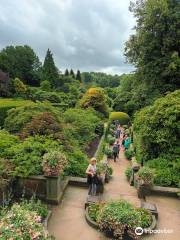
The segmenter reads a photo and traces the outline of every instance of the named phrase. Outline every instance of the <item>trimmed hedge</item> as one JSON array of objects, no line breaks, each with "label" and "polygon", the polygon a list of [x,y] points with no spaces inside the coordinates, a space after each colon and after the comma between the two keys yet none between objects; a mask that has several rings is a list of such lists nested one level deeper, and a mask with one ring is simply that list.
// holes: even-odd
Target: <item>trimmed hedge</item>
[{"label": "trimmed hedge", "polygon": [[13,108],[20,107],[18,106],[23,106],[29,103],[30,103],[32,102],[28,100],[16,99],[0,99],[0,126],[3,126],[4,122],[5,119],[7,115],[7,111]]},{"label": "trimmed hedge", "polygon": [[128,124],[130,120],[130,119],[129,115],[123,112],[111,112],[110,117],[109,115],[109,119],[112,121],[115,120],[119,120],[120,124],[125,125],[123,124]]}]

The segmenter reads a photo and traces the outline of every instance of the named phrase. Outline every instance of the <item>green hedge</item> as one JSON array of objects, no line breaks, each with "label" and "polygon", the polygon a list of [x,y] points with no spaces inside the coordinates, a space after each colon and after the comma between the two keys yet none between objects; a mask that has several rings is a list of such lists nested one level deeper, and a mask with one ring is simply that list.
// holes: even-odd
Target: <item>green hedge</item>
[{"label": "green hedge", "polygon": [[109,117],[110,121],[117,120],[119,120],[120,124],[125,125],[123,124],[128,124],[130,120],[130,119],[129,115],[123,112],[112,112]]},{"label": "green hedge", "polygon": [[31,102],[32,101],[27,100],[17,99],[2,99],[4,98],[0,99],[0,126],[3,126],[4,122],[5,119],[7,115],[7,111],[13,108],[20,107],[18,106],[23,106]]}]

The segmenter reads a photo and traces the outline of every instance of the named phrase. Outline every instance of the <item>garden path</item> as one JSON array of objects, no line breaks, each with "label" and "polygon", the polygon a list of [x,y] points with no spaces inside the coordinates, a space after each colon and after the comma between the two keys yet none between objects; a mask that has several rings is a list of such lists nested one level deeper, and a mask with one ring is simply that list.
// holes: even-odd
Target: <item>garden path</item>
[{"label": "garden path", "polygon": [[[49,232],[56,237],[56,240],[106,240],[107,238],[102,234],[96,230],[92,228],[86,223],[84,215],[84,204],[86,200],[87,194],[87,189],[69,186],[66,191],[61,205],[53,207],[53,214],[50,220],[48,228]],[[160,234],[152,235],[147,237],[143,237],[143,239],[152,240],[179,240],[180,233],[179,228],[180,224],[180,211],[179,200],[173,198],[154,196],[147,197],[147,201],[154,203],[157,205],[159,215],[159,219],[157,228],[160,229],[166,228],[167,229],[174,229],[174,233],[164,235]],[[122,198],[127,200],[133,204],[138,207],[140,206],[140,201],[137,196],[137,191],[134,187],[129,185],[128,181],[126,179],[124,172],[127,167],[130,163],[125,157],[123,152],[121,150],[120,157],[115,164],[111,159],[110,164],[113,169],[113,177],[111,181],[105,186],[104,199],[107,200],[114,199],[118,199]]]}]

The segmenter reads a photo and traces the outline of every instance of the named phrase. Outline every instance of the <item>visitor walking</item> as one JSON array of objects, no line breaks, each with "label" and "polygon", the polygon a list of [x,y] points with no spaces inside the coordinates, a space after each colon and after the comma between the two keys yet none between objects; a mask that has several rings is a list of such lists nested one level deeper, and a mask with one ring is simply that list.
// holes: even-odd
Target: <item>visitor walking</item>
[{"label": "visitor walking", "polygon": [[116,141],[113,146],[112,150],[113,152],[113,157],[115,163],[117,158],[118,157],[119,151],[119,146],[117,141]]},{"label": "visitor walking", "polygon": [[89,186],[88,196],[89,195],[94,196],[96,195],[98,180],[96,173],[96,162],[97,162],[96,158],[92,158],[90,161],[90,163],[87,168],[86,170],[87,178],[87,182]]}]

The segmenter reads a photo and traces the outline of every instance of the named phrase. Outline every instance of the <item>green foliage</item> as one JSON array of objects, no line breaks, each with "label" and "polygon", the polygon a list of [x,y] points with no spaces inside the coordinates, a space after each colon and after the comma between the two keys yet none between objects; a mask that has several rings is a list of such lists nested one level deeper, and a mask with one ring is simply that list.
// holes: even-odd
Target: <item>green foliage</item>
[{"label": "green foliage", "polygon": [[9,46],[3,49],[0,53],[0,67],[4,72],[8,72],[9,73],[11,78],[13,79],[17,78],[22,79],[24,83],[30,85],[34,86],[38,86],[40,81],[40,77],[39,73],[41,65],[39,60],[37,56],[31,47],[30,47],[26,45],[24,46]]},{"label": "green foliage", "polygon": [[7,148],[3,155],[13,163],[14,167],[12,174],[14,176],[26,177],[30,175],[38,175],[42,174],[42,169],[43,155],[53,149],[55,149],[61,151],[61,149],[59,146],[58,142],[46,137],[34,136],[36,137],[31,137],[27,138],[24,142],[20,142],[17,144],[12,145]]},{"label": "green foliage", "polygon": [[41,216],[42,219],[45,219],[47,217],[48,213],[48,208],[46,204],[43,204],[40,200],[36,200],[33,196],[30,200],[22,199],[22,201],[20,203],[20,207],[25,210],[27,210],[31,212],[32,212],[32,211],[37,213],[39,215],[37,216]]},{"label": "green foliage", "polygon": [[85,172],[88,164],[88,160],[86,155],[77,147],[73,147],[73,151],[67,151],[66,155],[67,155],[69,162],[68,166],[65,168],[64,173],[65,175],[70,176],[86,177],[86,176]]},{"label": "green foliage", "polygon": [[21,97],[25,96],[26,92],[27,92],[27,88],[25,84],[18,78],[14,78],[16,79],[13,81],[14,88],[17,95],[18,96],[23,96]]},{"label": "green foliage", "polygon": [[144,181],[145,184],[153,184],[154,174],[153,170],[147,167],[144,167],[140,168],[140,169],[137,174],[140,179]]},{"label": "green foliage", "polygon": [[147,228],[151,225],[152,221],[152,216],[150,212],[146,209],[141,208],[137,208],[136,210],[139,214],[141,218],[141,227],[144,228],[142,229]]},{"label": "green foliage", "polygon": [[180,112],[180,92],[179,90],[172,93],[168,94],[164,97],[160,98],[151,106],[147,107],[136,113],[134,121],[135,140],[134,140],[138,159],[150,160],[151,159],[156,158],[163,154],[169,154],[172,156],[172,160],[176,158],[179,155],[176,152],[179,147],[179,142],[177,141],[178,137],[179,125],[180,124],[178,116]]},{"label": "green foliage", "polygon": [[114,143],[116,139],[116,138],[111,135],[108,135],[107,137],[107,141],[109,144],[110,145],[114,144]]},{"label": "green foliage", "polygon": [[53,107],[50,103],[30,103],[20,107],[19,107],[15,109],[11,109],[8,113],[8,115],[5,121],[4,125],[7,130],[14,133],[19,132],[24,128],[27,123],[31,122],[32,118],[40,113],[44,112],[48,112],[52,114],[58,120],[60,115],[58,109]]},{"label": "green foliage", "polygon": [[128,149],[125,151],[125,155],[128,160],[131,160],[132,158],[135,154],[133,150],[132,149]]},{"label": "green foliage", "polygon": [[71,137],[72,137],[78,140],[81,145],[86,146],[96,137],[95,131],[97,128],[97,127],[101,125],[101,120],[99,119],[94,111],[90,109],[85,110],[81,109],[68,109],[64,114],[64,120],[68,126],[68,124],[70,124],[69,129],[70,132],[71,130]]},{"label": "green foliage", "polygon": [[55,138],[57,138],[61,137],[60,133],[61,129],[60,121],[57,120],[51,113],[47,112],[42,112],[44,113],[40,113],[32,118],[31,122],[27,123],[23,129],[20,135],[23,139],[29,136],[42,135],[51,135]]},{"label": "green foliage", "polygon": [[94,204],[90,204],[88,207],[88,213],[90,218],[95,222],[97,222],[99,215],[100,212],[104,205],[104,203],[96,203]]},{"label": "green foliage", "polygon": [[146,163],[147,166],[153,169],[155,173],[154,176],[154,183],[155,185],[166,186],[173,186],[178,187],[180,182],[180,160],[178,159],[173,159],[173,162],[171,158],[168,159],[167,156],[166,156],[151,160]]},{"label": "green foliage", "polygon": [[[132,3],[130,9],[134,14],[137,19],[137,23],[135,29],[135,34],[131,35],[130,39],[126,44],[125,52],[129,62],[134,64],[137,68],[137,72],[139,80],[138,86],[141,86],[143,81],[147,87],[150,94],[158,89],[160,93],[164,93],[168,91],[173,91],[178,89],[179,69],[179,64],[180,60],[178,55],[179,49],[179,33],[178,28],[179,18],[178,14],[180,7],[179,2],[175,0],[142,0],[144,1],[139,0],[135,2],[137,3]],[[148,97],[148,93],[145,93],[145,97]]]},{"label": "green foliage", "polygon": [[132,172],[132,168],[131,167],[127,167],[126,171],[125,169],[125,174],[128,180],[131,178]]},{"label": "green foliage", "polygon": [[82,79],[84,84],[86,88],[92,87],[100,87],[105,88],[107,87],[114,88],[118,86],[119,86],[121,78],[119,77],[121,76],[115,75],[116,76],[105,74],[107,73],[90,72],[83,72],[82,75]]},{"label": "green foliage", "polygon": [[3,126],[5,118],[7,117],[7,114],[8,110],[21,106],[27,105],[32,102],[31,101],[19,99],[11,99],[5,98],[7,99],[2,98],[4,99],[0,99],[0,126]]},{"label": "green foliage", "polygon": [[128,124],[130,120],[130,117],[128,116],[129,115],[123,112],[111,112],[110,117],[109,115],[109,119],[112,121],[115,120],[119,120],[120,124],[125,125],[123,124]]},{"label": "green foliage", "polygon": [[10,134],[6,131],[4,130],[0,130],[0,157],[4,157],[5,159],[6,155],[6,151],[12,146],[17,146],[15,145],[19,143],[19,138],[16,136]]},{"label": "green foliage", "polygon": [[80,106],[85,109],[91,107],[95,109],[97,111],[107,116],[108,112],[107,99],[105,94],[103,90],[104,89],[98,88],[90,88],[84,95],[80,102]]},{"label": "green foliage", "polygon": [[49,93],[51,89],[51,85],[49,81],[47,80],[45,80],[41,82],[40,85],[40,86],[43,91],[48,91]]},{"label": "green foliage", "polygon": [[112,154],[112,149],[110,147],[106,147],[104,151],[104,152],[107,156],[107,158],[112,158],[113,152]]}]

